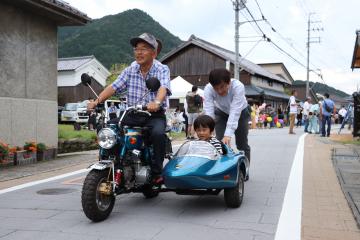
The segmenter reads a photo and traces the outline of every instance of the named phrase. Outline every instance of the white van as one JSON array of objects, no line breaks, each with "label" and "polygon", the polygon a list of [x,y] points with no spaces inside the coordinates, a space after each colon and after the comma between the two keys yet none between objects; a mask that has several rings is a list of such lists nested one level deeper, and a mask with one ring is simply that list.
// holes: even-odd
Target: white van
[{"label": "white van", "polygon": [[89,117],[87,113],[87,106],[88,100],[85,100],[85,101],[78,103],[66,103],[61,113],[61,122],[72,122],[83,123],[87,123]]}]

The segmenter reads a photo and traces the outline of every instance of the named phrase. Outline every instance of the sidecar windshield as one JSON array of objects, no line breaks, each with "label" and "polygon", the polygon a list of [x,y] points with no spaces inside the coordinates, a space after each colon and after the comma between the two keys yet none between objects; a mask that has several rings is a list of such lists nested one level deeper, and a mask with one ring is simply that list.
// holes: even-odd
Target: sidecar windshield
[{"label": "sidecar windshield", "polygon": [[188,141],[183,144],[179,149],[175,155],[175,157],[180,157],[189,156],[207,158],[210,160],[217,160],[221,157],[219,153],[213,145],[208,142],[204,141]]}]

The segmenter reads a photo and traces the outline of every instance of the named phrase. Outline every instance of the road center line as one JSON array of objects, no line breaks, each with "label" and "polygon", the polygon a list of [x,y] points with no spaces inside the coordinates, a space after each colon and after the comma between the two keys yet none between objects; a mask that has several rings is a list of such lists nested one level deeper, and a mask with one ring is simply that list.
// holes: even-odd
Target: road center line
[{"label": "road center line", "polygon": [[275,236],[275,240],[301,240],[301,225],[302,203],[302,193],[303,171],[304,144],[304,139],[307,134],[303,134],[299,139],[291,170],[286,190],[283,204],[282,209]]},{"label": "road center line", "polygon": [[31,182],[8,188],[1,190],[0,191],[0,195],[21,189],[44,183],[60,179],[75,175],[87,172],[90,170],[88,169],[82,169],[77,171],[76,171],[60,175],[56,176],[41,180]]}]

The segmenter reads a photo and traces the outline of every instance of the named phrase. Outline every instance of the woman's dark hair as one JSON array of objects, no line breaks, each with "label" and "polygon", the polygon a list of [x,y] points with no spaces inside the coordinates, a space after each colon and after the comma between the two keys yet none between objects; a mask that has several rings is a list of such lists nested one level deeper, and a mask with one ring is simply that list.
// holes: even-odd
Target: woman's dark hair
[{"label": "woman's dark hair", "polygon": [[230,73],[227,69],[223,68],[218,68],[220,69],[215,69],[210,72],[209,77],[209,82],[213,87],[218,85],[222,83],[223,82],[228,83],[226,84],[230,83],[231,78],[231,74]]},{"label": "woman's dark hair", "polygon": [[194,92],[198,90],[198,87],[194,85],[193,87],[192,85],[192,92]]},{"label": "woman's dark hair", "polygon": [[213,133],[215,126],[215,122],[212,117],[211,117],[207,115],[201,115],[197,117],[194,122],[194,130],[199,129],[201,127],[205,128],[209,128],[211,133],[212,131]]},{"label": "woman's dark hair", "polygon": [[296,91],[294,88],[291,92],[291,93],[293,96]]}]

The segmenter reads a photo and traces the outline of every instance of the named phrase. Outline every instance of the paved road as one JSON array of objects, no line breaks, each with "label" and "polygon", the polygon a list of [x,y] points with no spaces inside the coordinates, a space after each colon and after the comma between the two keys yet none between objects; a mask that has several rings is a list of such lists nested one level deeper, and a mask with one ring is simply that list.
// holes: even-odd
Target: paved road
[{"label": "paved road", "polygon": [[88,240],[97,239],[182,239],[230,239],[257,240],[274,239],[290,172],[297,144],[301,131],[296,135],[287,135],[287,129],[274,129],[270,130],[252,130],[249,137],[252,151],[250,174],[250,179],[245,185],[245,194],[242,206],[238,209],[226,209],[222,193],[218,196],[182,196],[171,193],[163,193],[155,199],[144,199],[141,194],[131,194],[118,196],[112,213],[106,221],[96,224],[89,221],[82,212],[80,199],[83,174],[41,184],[0,195],[0,239],[53,239],[84,239]]}]

